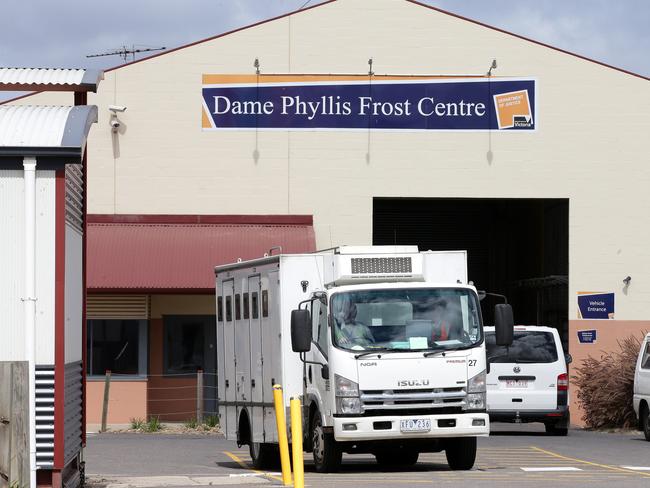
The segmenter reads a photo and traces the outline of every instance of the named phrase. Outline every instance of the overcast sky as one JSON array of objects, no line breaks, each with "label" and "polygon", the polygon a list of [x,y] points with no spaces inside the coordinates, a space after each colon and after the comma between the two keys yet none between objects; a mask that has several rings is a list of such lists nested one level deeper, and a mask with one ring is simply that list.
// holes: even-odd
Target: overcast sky
[{"label": "overcast sky", "polygon": [[[116,56],[87,59],[85,55],[105,52],[123,46],[175,47],[298,9],[305,4],[307,0],[84,0],[2,0],[2,14],[0,18],[0,67],[68,67],[107,68],[121,64],[122,60]],[[429,4],[646,76],[650,76],[650,1],[646,0],[424,0]],[[310,0],[309,7],[320,0]]]}]

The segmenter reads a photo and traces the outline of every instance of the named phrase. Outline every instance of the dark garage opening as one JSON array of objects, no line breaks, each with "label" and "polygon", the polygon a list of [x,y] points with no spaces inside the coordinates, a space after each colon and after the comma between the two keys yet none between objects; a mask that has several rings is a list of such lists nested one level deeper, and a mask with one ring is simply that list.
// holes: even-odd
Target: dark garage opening
[{"label": "dark garage opening", "polygon": [[[473,281],[478,290],[505,295],[513,306],[515,323],[525,325],[545,325],[559,329],[566,351],[568,324],[568,221],[569,199],[437,199],[375,198],[373,204],[373,245],[418,245],[420,250],[466,250],[468,254],[468,279]],[[503,300],[488,296],[481,302],[485,325],[492,325],[494,305]]]}]

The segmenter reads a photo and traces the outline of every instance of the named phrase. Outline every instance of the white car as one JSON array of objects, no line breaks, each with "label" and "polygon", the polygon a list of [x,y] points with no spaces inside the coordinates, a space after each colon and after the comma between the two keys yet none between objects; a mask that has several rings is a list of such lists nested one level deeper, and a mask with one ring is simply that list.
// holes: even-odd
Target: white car
[{"label": "white car", "polygon": [[495,340],[494,327],[485,327],[485,335],[488,364],[487,385],[487,409],[491,421],[520,423],[527,422],[543,422],[547,433],[554,435],[567,435],[570,419],[569,413],[567,364],[571,362],[570,354],[565,356],[557,329],[543,326],[514,326],[513,344],[508,348],[496,345]]},{"label": "white car", "polygon": [[637,361],[634,382],[634,389],[633,404],[635,412],[639,421],[639,429],[643,431],[647,441],[650,441],[650,333],[648,333],[642,343]]}]

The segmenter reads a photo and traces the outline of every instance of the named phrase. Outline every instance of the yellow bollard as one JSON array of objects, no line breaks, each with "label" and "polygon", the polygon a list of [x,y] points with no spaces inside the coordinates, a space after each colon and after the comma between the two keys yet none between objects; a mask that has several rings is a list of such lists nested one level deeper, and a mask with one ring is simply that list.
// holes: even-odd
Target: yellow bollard
[{"label": "yellow bollard", "polygon": [[282,386],[277,384],[273,386],[273,392],[277,427],[282,473],[283,485],[288,486],[292,484],[291,466],[290,462],[287,431],[286,426],[285,406],[284,406]]},{"label": "yellow bollard", "polygon": [[304,472],[302,426],[302,420],[301,403],[299,398],[292,398],[290,402],[291,425],[292,441],[293,467],[294,473],[294,488],[304,488]]}]

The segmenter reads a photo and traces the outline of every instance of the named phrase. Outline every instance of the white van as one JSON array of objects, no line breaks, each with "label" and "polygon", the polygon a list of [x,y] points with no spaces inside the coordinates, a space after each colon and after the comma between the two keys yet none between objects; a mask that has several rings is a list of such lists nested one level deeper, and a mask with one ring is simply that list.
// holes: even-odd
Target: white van
[{"label": "white van", "polygon": [[568,403],[568,385],[567,364],[571,362],[569,354],[565,356],[557,329],[543,326],[515,326],[513,342],[508,349],[496,345],[494,327],[485,327],[485,335],[488,364],[487,385],[487,408],[491,421],[520,423],[527,422],[541,422],[545,424],[546,432],[553,435],[567,435],[570,421]]},{"label": "white van", "polygon": [[635,412],[639,421],[639,429],[643,431],[647,441],[650,441],[650,333],[648,333],[642,343],[637,361],[634,382],[634,389],[633,404]]}]

